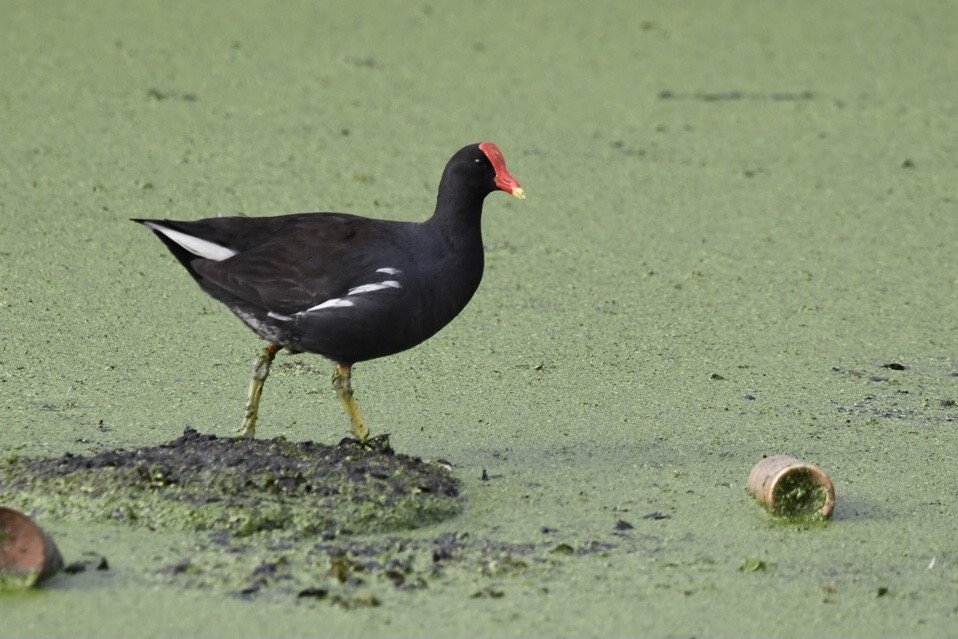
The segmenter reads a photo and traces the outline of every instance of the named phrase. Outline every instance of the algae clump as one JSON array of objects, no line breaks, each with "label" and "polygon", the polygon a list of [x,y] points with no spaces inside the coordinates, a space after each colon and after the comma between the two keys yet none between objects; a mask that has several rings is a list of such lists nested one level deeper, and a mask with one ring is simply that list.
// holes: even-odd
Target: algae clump
[{"label": "algae clump", "polygon": [[786,474],[775,487],[773,501],[775,505],[774,514],[779,517],[804,521],[822,519],[822,511],[828,498],[827,492],[810,471],[800,470]]},{"label": "algae clump", "polygon": [[6,502],[50,516],[96,521],[111,520],[158,528],[168,527],[194,531],[226,531],[237,537],[278,529],[296,535],[336,535],[354,533],[377,533],[411,529],[450,518],[460,512],[459,481],[443,466],[393,452],[386,441],[376,449],[362,447],[348,439],[335,446],[282,439],[221,438],[188,428],[181,437],[160,446],[130,450],[111,450],[88,456],[65,455],[54,459],[11,458],[0,464],[0,497]]}]

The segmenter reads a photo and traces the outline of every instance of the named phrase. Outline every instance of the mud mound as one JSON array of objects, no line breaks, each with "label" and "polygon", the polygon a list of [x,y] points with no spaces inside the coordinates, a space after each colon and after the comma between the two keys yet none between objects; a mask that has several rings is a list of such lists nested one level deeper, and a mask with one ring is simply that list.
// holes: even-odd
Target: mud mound
[{"label": "mud mound", "polygon": [[13,458],[0,462],[0,499],[25,510],[57,517],[124,521],[151,527],[171,527],[196,531],[223,530],[239,537],[267,530],[330,536],[354,533],[376,533],[411,529],[452,517],[460,512],[459,482],[444,466],[393,452],[386,438],[375,439],[372,446],[362,447],[348,439],[335,446],[275,439],[221,438],[188,428],[181,437],[160,446],[128,450],[110,450],[90,456],[65,455],[54,459]]}]

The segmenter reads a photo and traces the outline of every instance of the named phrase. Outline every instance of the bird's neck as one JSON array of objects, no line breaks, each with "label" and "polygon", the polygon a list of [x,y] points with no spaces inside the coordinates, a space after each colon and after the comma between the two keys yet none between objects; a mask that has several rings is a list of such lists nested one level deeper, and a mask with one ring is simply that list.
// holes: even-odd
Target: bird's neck
[{"label": "bird's neck", "polygon": [[481,245],[481,221],[483,202],[485,195],[454,188],[445,188],[445,180],[440,185],[435,212],[428,222],[451,244],[458,245],[465,243],[471,243]]}]

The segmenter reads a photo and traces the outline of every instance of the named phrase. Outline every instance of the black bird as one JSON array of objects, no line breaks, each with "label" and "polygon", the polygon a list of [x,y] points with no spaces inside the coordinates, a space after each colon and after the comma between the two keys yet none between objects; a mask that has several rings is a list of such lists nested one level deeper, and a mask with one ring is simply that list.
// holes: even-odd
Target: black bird
[{"label": "black bird", "polygon": [[189,221],[133,219],[153,230],[205,292],[224,304],[268,344],[254,362],[241,434],[253,437],[263,385],[277,351],[317,353],[335,362],[332,384],[350,420],[354,436],[363,443],[369,436],[351,389],[351,371],[353,364],[407,350],[434,335],[460,313],[478,288],[485,267],[480,221],[485,196],[499,189],[524,200],[524,192],[508,171],[500,149],[490,141],[466,146],[453,155],[442,173],[434,215],[424,222],[379,220],[343,213],[309,213],[264,217],[220,217]]}]

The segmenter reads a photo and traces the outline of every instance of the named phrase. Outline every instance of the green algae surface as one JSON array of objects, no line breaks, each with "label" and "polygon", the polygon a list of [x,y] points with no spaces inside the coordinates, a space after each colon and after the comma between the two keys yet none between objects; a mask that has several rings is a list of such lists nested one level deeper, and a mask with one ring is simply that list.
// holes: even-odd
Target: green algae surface
[{"label": "green algae surface", "polygon": [[[0,637],[226,636],[947,636],[955,633],[958,580],[954,522],[958,410],[958,226],[954,134],[958,57],[951,55],[958,6],[947,2],[625,2],[331,3],[241,1],[219,4],[94,1],[76,4],[9,2],[0,25],[0,166],[0,458],[51,459],[151,448],[179,437],[186,427],[227,438],[241,418],[250,365],[261,344],[225,309],[202,293],[155,239],[127,219],[338,210],[394,219],[426,219],[445,160],[466,143],[489,139],[499,145],[528,200],[491,194],[483,218],[487,273],[473,302],[448,328],[413,351],[356,366],[352,382],[369,425],[410,458],[449,460],[459,484],[460,514],[413,530],[296,537],[278,529],[238,534],[41,513],[40,504],[22,504],[55,539],[70,569],[35,591],[0,596]],[[266,440],[336,443],[348,430],[320,358],[279,354],[265,388],[257,433]],[[742,491],[748,471],[762,456],[785,452],[816,461],[839,487],[829,525],[781,526]]]}]

